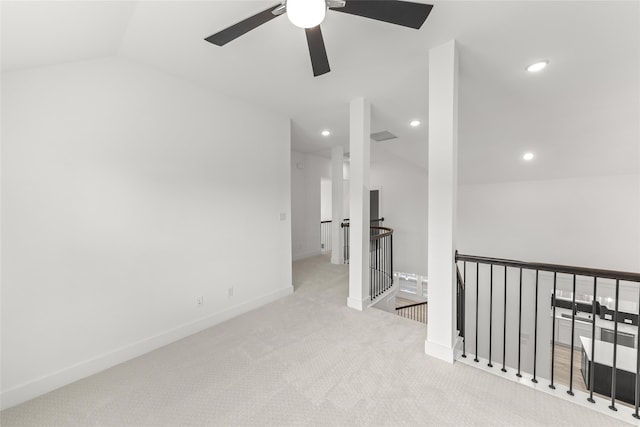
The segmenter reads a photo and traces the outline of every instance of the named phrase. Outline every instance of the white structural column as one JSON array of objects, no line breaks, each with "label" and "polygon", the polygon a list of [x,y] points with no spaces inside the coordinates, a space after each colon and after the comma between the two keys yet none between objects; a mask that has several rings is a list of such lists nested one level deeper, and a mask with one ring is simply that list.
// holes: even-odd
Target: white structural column
[{"label": "white structural column", "polygon": [[370,300],[369,289],[369,236],[370,217],[369,204],[370,139],[371,106],[364,98],[358,98],[351,101],[350,106],[350,196],[349,281],[349,293],[347,304],[351,308],[362,310],[367,306]]},{"label": "white structural column", "polygon": [[428,158],[428,291],[429,307],[425,350],[427,354],[453,363],[458,339],[455,320],[456,287],[455,261],[457,185],[458,77],[458,63],[456,41],[450,41],[429,51],[429,107]]},{"label": "white structural column", "polygon": [[344,151],[342,146],[337,146],[332,148],[332,235],[332,245],[331,262],[334,264],[342,264],[344,261],[344,239],[341,224],[343,220],[343,196],[344,182],[343,175]]}]

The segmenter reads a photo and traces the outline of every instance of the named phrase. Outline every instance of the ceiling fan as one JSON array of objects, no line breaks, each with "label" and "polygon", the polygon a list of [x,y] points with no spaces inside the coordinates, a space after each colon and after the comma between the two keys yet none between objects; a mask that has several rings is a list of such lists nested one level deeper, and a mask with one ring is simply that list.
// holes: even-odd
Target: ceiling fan
[{"label": "ceiling fan", "polygon": [[222,46],[265,23],[285,13],[293,24],[305,30],[314,76],[318,76],[329,72],[330,68],[320,26],[325,16],[327,9],[377,20],[416,29],[420,28],[427,18],[433,6],[426,4],[395,0],[286,0],[282,3],[271,7],[204,39],[218,46]]}]

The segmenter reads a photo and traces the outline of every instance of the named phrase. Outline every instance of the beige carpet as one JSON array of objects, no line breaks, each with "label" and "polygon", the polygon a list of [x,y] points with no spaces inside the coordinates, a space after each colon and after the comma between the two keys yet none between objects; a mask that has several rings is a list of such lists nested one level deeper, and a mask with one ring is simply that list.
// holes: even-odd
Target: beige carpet
[{"label": "beige carpet", "polygon": [[346,308],[348,265],[330,265],[326,255],[300,261],[294,264],[295,293],[286,298],[123,364],[1,413],[1,426],[167,426],[190,425],[233,426],[339,425],[430,426],[455,425],[514,426],[535,425],[616,426],[614,419],[459,363],[451,365],[424,355],[425,325],[378,310],[357,311]]}]

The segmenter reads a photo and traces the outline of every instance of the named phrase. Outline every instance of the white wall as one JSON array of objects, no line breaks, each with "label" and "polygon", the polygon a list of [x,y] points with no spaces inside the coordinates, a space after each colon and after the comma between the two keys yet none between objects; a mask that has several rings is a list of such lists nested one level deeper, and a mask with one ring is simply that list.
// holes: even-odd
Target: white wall
[{"label": "white wall", "polygon": [[350,192],[349,194],[350,188],[349,178],[350,174],[350,164],[348,160],[343,163],[343,219],[350,218]]},{"label": "white wall", "polygon": [[332,180],[323,178],[321,181],[321,221],[332,220]]},{"label": "white wall", "polygon": [[294,260],[300,259],[320,254],[321,250],[320,235],[321,207],[321,179],[330,180],[330,160],[313,155],[291,150],[291,184],[292,254]]},{"label": "white wall", "polygon": [[458,240],[458,250],[462,253],[485,256],[617,270],[640,271],[640,179],[638,175],[613,176],[565,179],[559,180],[514,182],[479,185],[463,185],[459,187]]},{"label": "white wall", "polygon": [[[290,193],[290,120],[167,75],[114,58],[4,73],[2,77],[2,401],[5,408],[175,340],[291,292]],[[199,297],[204,296],[204,306],[196,306]]]},{"label": "white wall", "polygon": [[380,213],[385,219],[383,225],[394,229],[393,244],[394,271],[399,271],[427,276],[427,172],[420,168],[389,153],[371,164],[371,172],[370,181],[372,190],[380,189]]}]

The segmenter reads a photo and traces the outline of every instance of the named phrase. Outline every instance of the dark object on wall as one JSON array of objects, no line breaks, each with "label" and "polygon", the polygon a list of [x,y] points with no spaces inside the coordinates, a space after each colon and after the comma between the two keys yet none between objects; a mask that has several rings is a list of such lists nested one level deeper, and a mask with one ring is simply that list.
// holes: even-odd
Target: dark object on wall
[{"label": "dark object on wall", "polygon": [[614,319],[618,322],[631,325],[638,325],[638,316],[639,315],[625,312],[618,312],[617,317],[614,310],[609,310],[606,306],[602,306],[602,309],[599,316],[603,319],[610,320]]},{"label": "dark object on wall", "polygon": [[[555,305],[558,308],[562,308],[572,310],[577,314],[579,312],[587,313],[591,314],[593,309],[592,304],[576,302],[574,307],[571,300],[559,298],[555,298]],[[595,315],[601,315],[601,310],[607,308],[601,305],[597,300],[596,302],[596,308]],[[551,299],[551,307],[554,307],[554,298],[552,294]]]}]

